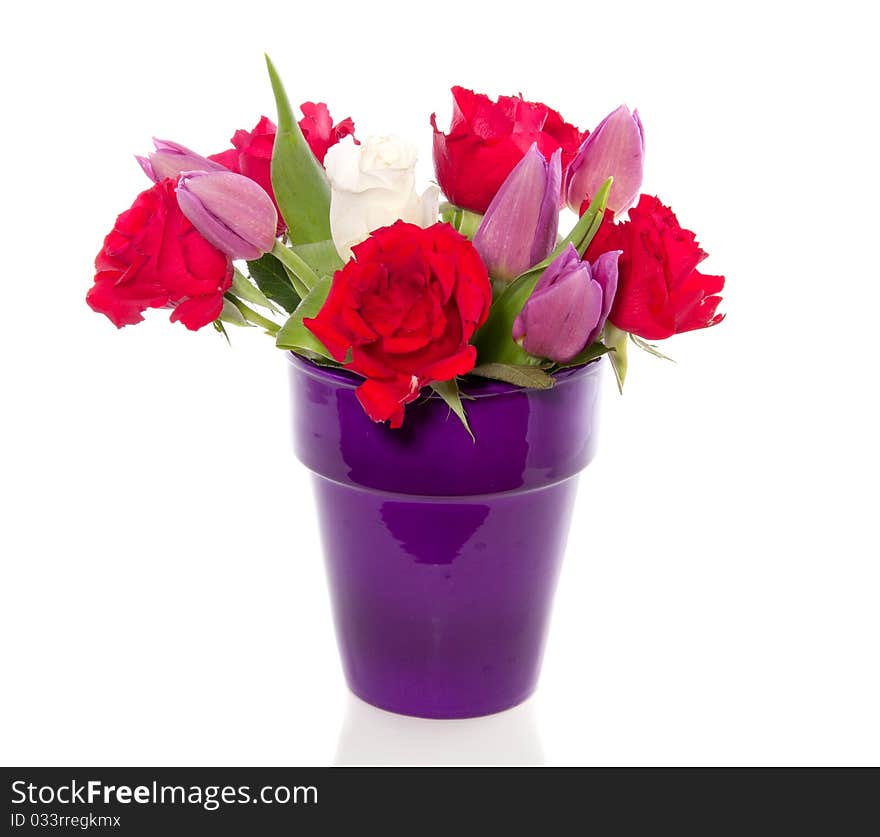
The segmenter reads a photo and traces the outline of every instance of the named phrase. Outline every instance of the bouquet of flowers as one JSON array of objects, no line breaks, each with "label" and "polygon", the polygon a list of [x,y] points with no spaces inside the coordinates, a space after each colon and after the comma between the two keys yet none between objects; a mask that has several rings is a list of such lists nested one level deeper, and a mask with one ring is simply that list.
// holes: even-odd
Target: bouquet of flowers
[{"label": "bouquet of flowers", "polygon": [[[225,335],[227,325],[259,327],[275,339],[276,345],[321,366],[342,367],[361,378],[356,395],[370,419],[400,427],[408,405],[430,386],[468,426],[458,382],[469,376],[531,388],[552,388],[555,372],[609,356],[620,387],[624,382],[628,341],[659,355],[651,341],[716,324],[724,278],[696,270],[707,254],[658,197],[640,195],[645,137],[638,114],[621,105],[590,131],[580,130],[550,107],[515,96],[496,100],[455,86],[451,129],[444,133],[431,115],[436,184],[419,191],[415,182],[416,148],[394,137],[357,138],[351,118],[334,123],[326,104],[305,102],[298,122],[277,73],[267,58],[277,109],[277,126],[263,116],[251,131],[236,130],[229,149],[205,157],[175,142],[155,140],[155,151],[137,159],[152,182],[118,218],[96,259],[96,274],[86,302],[118,327],[138,323],[148,308],[170,308],[172,319],[193,330],[210,325]],[[567,207],[579,216],[566,233],[560,234],[560,216]]]},{"label": "bouquet of flowers", "polygon": [[[277,126],[263,116],[251,131],[238,130],[229,149],[205,157],[176,142],[155,140],[155,151],[137,159],[152,183],[117,220],[99,254],[88,304],[119,327],[140,322],[147,308],[166,308],[188,329],[258,326],[289,354],[295,452],[313,474],[339,648],[348,684],[363,700],[391,711],[433,718],[470,717],[501,711],[525,699],[534,689],[578,476],[594,456],[598,363],[607,355],[622,388],[630,343],[660,355],[653,341],[716,324],[724,278],[697,271],[706,254],[658,198],[640,194],[645,138],[638,114],[621,105],[588,133],[543,104],[504,95],[497,100],[454,86],[452,126],[445,133],[431,116],[436,184],[416,188],[416,148],[393,137],[358,137],[350,117],[335,123],[326,104],[305,101],[298,121],[272,63],[267,62],[277,107]],[[477,444],[448,419],[456,414]]]}]

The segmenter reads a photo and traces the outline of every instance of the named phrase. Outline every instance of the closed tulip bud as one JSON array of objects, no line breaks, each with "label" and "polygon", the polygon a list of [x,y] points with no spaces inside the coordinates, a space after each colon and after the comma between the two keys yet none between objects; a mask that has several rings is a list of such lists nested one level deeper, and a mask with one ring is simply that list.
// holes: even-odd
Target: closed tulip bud
[{"label": "closed tulip bud", "polygon": [[561,152],[556,150],[548,162],[534,143],[507,177],[490,203],[472,240],[493,279],[510,281],[547,257],[554,248],[558,229],[561,186]]},{"label": "closed tulip bud", "polygon": [[566,199],[570,208],[578,212],[584,202],[591,200],[608,177],[614,177],[606,207],[618,214],[629,207],[636,199],[642,182],[644,149],[644,131],[637,111],[631,112],[624,104],[603,119],[582,145],[568,170],[566,180]]},{"label": "closed tulip bud", "polygon": [[271,198],[257,183],[247,177],[224,170],[217,172],[192,171],[181,174],[177,187],[177,198],[180,209],[202,236],[217,248],[235,259],[253,260],[271,250],[275,244],[277,213]]},{"label": "closed tulip bud", "polygon": [[568,362],[600,336],[616,293],[618,276],[617,267],[618,258],[622,251],[610,251],[602,254],[592,263],[580,259],[575,248],[570,244],[545,270],[513,325],[513,337],[531,355],[560,362]]},{"label": "closed tulip bud", "polygon": [[186,147],[174,142],[161,140],[153,139],[156,150],[145,157],[136,155],[136,159],[144,171],[151,180],[158,182],[166,178],[176,178],[184,171],[227,171],[225,167],[196,153]]}]

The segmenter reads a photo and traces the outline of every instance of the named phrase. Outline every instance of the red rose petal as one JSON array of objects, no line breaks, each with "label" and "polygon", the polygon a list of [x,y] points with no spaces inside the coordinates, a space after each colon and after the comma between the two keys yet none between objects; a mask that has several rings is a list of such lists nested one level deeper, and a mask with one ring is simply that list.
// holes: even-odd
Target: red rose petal
[{"label": "red rose petal", "polygon": [[717,324],[724,316],[716,314],[725,277],[700,274],[695,268],[708,256],[699,246],[694,233],[681,227],[671,209],[652,196],[642,195],[637,206],[629,210],[629,221],[614,225],[612,213],[606,212],[601,225],[587,251],[586,258],[592,260],[607,250],[619,249],[623,251],[618,264],[618,288],[609,318],[615,326],[649,340],[664,339],[676,334]]},{"label": "red rose petal", "polygon": [[210,295],[212,296],[194,297],[190,298],[179,304],[174,310],[170,319],[174,321],[179,321],[187,328],[191,330],[197,330],[218,318],[223,306],[223,298],[219,295]]},{"label": "red rose petal", "polygon": [[436,381],[449,380],[474,368],[477,353],[469,342],[477,327],[485,321],[491,301],[491,289],[486,269],[470,242],[446,224],[437,224],[427,229],[400,222],[373,232],[368,240],[354,248],[355,257],[335,274],[328,299],[316,317],[303,322],[318,337],[336,359],[341,361],[352,351],[347,368],[367,378],[357,394],[368,415],[375,421],[389,421],[392,427],[401,425],[405,405],[416,397],[420,388]]},{"label": "red rose petal", "polygon": [[94,285],[87,294],[87,303],[96,311],[104,314],[118,327],[141,322],[144,309],[176,305],[172,320],[183,322],[188,328],[195,329],[206,325],[218,316],[223,304],[223,295],[232,283],[232,264],[228,257],[206,241],[182,213],[177,203],[174,181],[167,178],[138,195],[131,208],[120,215],[97,257]]},{"label": "red rose petal", "polygon": [[519,97],[500,97],[496,103],[484,95],[455,86],[452,90],[454,103],[450,131],[445,134],[437,128],[436,114],[431,116],[434,138],[433,155],[438,182],[450,202],[457,206],[483,213],[507,176],[532,144],[537,142],[540,150],[548,158],[557,149],[562,149],[563,175],[588,134],[565,122],[558,112],[541,103],[529,102]]}]

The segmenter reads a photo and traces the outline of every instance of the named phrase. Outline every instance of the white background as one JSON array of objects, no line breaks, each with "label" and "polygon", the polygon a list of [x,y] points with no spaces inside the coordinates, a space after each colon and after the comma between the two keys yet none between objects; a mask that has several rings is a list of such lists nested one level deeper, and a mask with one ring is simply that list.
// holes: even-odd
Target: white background
[{"label": "white background", "polygon": [[[878,295],[876,46],[864,3],[551,3],[530,8],[509,3],[151,3],[16,4],[5,11],[2,36],[2,242],[5,259],[2,327],[2,587],[0,591],[0,763],[9,764],[318,764],[334,762],[620,764],[863,764],[880,762],[876,363]],[[308,476],[291,454],[284,357],[259,333],[235,331],[231,350],[210,328],[192,335],[161,312],[121,333],[82,302],[102,238],[146,182],[131,155],[148,149],[154,134],[208,153],[224,149],[232,132],[274,112],[261,54],[272,54],[294,101],[325,100],[336,117],[353,116],[360,134],[397,132],[418,141],[430,177],[430,112],[448,125],[451,84],[545,101],[589,129],[621,101],[639,107],[647,134],[646,190],[669,203],[711,254],[705,270],[727,275],[723,325],[665,343],[677,365],[635,355],[625,397],[618,398],[607,373],[600,455],[584,474],[539,691],[524,707],[490,719],[431,723],[380,713],[349,698],[338,666]]]}]

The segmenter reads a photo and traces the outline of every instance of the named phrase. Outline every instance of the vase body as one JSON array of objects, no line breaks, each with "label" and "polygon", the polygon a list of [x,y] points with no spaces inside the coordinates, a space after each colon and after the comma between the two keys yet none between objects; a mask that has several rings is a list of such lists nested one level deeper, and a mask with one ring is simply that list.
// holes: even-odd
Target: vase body
[{"label": "vase body", "polygon": [[313,473],[337,638],[347,683],[353,692],[368,703],[393,712],[431,718],[460,718],[491,714],[518,704],[532,693],[536,685],[579,474],[595,453],[599,363],[559,373],[553,390],[525,390],[491,381],[463,390],[471,399],[464,401],[475,443],[439,396],[430,395],[408,406],[403,427],[396,430],[371,422],[354,395],[359,380],[345,372],[321,368],[290,353],[294,440],[297,456]]}]

